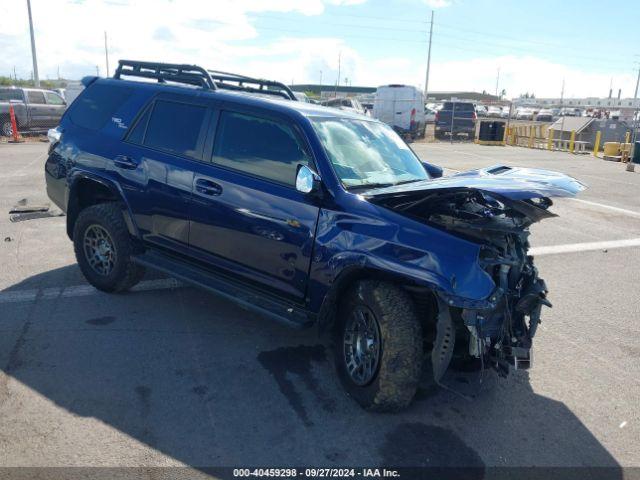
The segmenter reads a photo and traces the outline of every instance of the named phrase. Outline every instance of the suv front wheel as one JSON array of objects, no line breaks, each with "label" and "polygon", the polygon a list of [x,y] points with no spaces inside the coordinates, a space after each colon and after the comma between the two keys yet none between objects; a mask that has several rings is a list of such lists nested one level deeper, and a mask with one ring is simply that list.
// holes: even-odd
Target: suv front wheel
[{"label": "suv front wheel", "polygon": [[407,407],[411,402],[416,392],[421,373],[423,356],[422,349],[423,343],[421,326],[413,302],[408,293],[399,287],[386,282],[367,280],[358,282],[346,295],[341,303],[335,333],[335,345],[336,363],[341,380],[348,393],[365,409],[375,411],[397,411]]},{"label": "suv front wheel", "polygon": [[134,251],[134,245],[127,228],[119,204],[113,203],[106,203],[91,206],[81,211],[75,223],[73,237],[75,253],[79,267],[87,281],[97,289],[108,292],[119,292],[128,290],[140,281],[144,274],[144,269],[132,261],[131,256]]}]

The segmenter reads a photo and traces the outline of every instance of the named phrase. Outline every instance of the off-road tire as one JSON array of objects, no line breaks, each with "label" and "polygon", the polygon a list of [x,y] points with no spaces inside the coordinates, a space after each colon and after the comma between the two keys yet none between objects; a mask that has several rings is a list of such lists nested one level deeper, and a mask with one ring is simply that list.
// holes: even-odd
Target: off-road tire
[{"label": "off-road tire", "polygon": [[[131,258],[135,250],[135,246],[124,221],[121,204],[115,203],[104,203],[87,207],[80,212],[74,226],[73,239],[76,258],[79,266],[86,280],[97,289],[107,292],[122,292],[128,290],[139,282],[144,275],[144,268],[134,263]],[[84,250],[84,238],[86,230],[93,225],[98,225],[107,231],[113,242],[113,246],[116,253],[114,265],[110,273],[106,275],[100,275],[90,265]]]},{"label": "off-road tire", "polygon": [[[386,412],[400,411],[410,404],[416,392],[421,375],[423,359],[423,342],[421,325],[413,302],[409,294],[401,288],[387,282],[372,280],[359,281],[341,300],[339,307],[335,331],[334,346],[338,374],[347,392],[351,396],[364,408],[371,411]],[[361,386],[354,382],[348,373],[344,352],[343,336],[347,321],[357,305],[364,305],[372,312],[378,325],[380,333],[380,354],[377,372],[368,384]]]}]

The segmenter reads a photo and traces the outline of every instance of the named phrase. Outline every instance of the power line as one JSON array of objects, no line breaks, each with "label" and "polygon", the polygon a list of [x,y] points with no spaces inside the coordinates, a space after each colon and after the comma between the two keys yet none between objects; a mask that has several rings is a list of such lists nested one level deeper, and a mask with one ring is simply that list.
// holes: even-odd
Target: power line
[{"label": "power line", "polygon": [[[352,24],[338,23],[323,21],[319,21],[311,18],[308,20],[312,20],[314,25],[325,25],[343,27],[375,30],[398,31],[409,33],[420,33],[427,34],[428,30],[419,30],[403,28],[370,25]],[[268,19],[280,21],[300,23],[298,19],[289,18],[280,16],[250,13],[246,15],[249,17],[263,19]]]},{"label": "power line", "polygon": [[[613,60],[607,55],[600,56],[575,54],[579,50],[571,47],[545,42],[530,41],[507,36],[494,34],[450,25],[445,23],[437,22],[436,25],[450,30],[473,33],[482,37],[490,37],[506,39],[520,43],[536,45],[543,47],[552,47],[570,52],[573,57],[591,61],[600,64],[614,65],[622,68],[627,62]],[[529,47],[514,45],[505,46],[504,42],[500,42],[456,36],[449,33],[439,33],[440,36],[462,42],[476,44],[480,43],[489,46],[497,46],[506,51],[520,52],[541,55],[534,47]],[[431,32],[424,30],[344,23],[336,23],[313,20],[313,24],[327,25],[340,27],[392,31],[399,31],[407,33],[428,34]],[[426,43],[426,41],[391,37],[385,38],[354,34],[341,34],[342,37],[349,38],[375,39],[393,42]],[[299,19],[294,19],[275,15],[255,14],[250,14],[250,18],[259,18],[270,19],[285,22],[292,22],[299,23]],[[306,31],[295,29],[282,29],[278,27],[261,27],[254,27],[260,30],[266,30],[285,31],[299,33],[309,33]],[[363,18],[387,19],[380,17],[364,16]],[[346,14],[342,15],[331,14],[335,16],[352,16]],[[549,56],[549,52],[542,52],[544,56]],[[426,23],[420,19],[413,22]],[[449,48],[449,45],[442,45]]]}]

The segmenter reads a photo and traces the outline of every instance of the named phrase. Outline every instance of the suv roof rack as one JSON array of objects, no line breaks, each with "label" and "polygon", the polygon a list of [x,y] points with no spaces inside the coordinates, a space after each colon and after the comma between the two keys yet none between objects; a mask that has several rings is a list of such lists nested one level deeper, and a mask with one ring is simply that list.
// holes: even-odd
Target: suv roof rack
[{"label": "suv roof rack", "polygon": [[207,71],[203,68],[196,65],[176,64],[137,61],[131,60],[120,60],[113,78],[120,79],[122,75],[142,78],[157,79],[159,83],[164,83],[168,81],[198,86],[209,89],[215,90],[216,86],[213,80]]},{"label": "suv roof rack", "polygon": [[129,60],[120,60],[113,78],[119,79],[123,76],[157,79],[159,83],[174,82],[197,86],[212,90],[223,89],[278,96],[291,100],[297,100],[291,89],[281,82],[259,79],[237,74],[212,70],[207,70],[197,65],[175,64]]},{"label": "suv roof rack", "polygon": [[215,81],[216,87],[225,89],[280,96],[286,99],[297,101],[296,97],[290,88],[281,82],[254,78],[237,74],[212,70],[207,71]]}]

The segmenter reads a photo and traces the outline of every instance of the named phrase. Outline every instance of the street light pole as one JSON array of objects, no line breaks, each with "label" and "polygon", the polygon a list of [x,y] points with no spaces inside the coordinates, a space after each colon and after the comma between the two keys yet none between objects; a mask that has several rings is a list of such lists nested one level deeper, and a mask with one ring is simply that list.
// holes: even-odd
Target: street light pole
[{"label": "street light pole", "polygon": [[634,108],[633,128],[632,145],[631,149],[632,161],[636,155],[635,151],[637,138],[638,122],[639,111],[640,111],[638,103],[638,92],[640,84],[640,63],[638,69],[638,73],[633,102]]},{"label": "street light pole", "polygon": [[31,44],[32,56],[33,67],[34,81],[35,87],[40,87],[40,83],[37,64],[35,40],[31,9],[30,0],[27,0],[28,14],[29,23],[30,31]]},{"label": "street light pole", "polygon": [[104,31],[104,44],[105,48],[106,68],[106,77],[109,77],[109,61],[108,48],[107,33],[108,32]]},{"label": "street light pole", "polygon": [[427,103],[428,101],[428,87],[430,72],[431,49],[433,28],[434,11],[432,9],[431,14],[430,29],[429,34],[428,55],[424,91],[424,102]]}]

